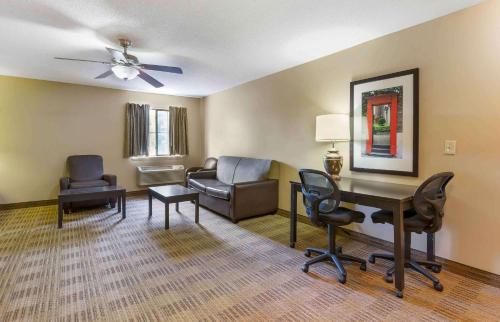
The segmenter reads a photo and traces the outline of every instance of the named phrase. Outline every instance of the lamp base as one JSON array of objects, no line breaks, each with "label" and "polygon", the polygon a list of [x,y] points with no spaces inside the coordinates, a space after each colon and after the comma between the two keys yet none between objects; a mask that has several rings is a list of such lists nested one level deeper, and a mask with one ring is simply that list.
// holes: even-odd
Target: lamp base
[{"label": "lamp base", "polygon": [[333,146],[332,148],[328,150],[328,153],[324,155],[323,159],[323,163],[325,170],[333,179],[337,181],[341,180],[341,179],[340,175],[339,175],[343,165],[343,158],[339,153]]}]

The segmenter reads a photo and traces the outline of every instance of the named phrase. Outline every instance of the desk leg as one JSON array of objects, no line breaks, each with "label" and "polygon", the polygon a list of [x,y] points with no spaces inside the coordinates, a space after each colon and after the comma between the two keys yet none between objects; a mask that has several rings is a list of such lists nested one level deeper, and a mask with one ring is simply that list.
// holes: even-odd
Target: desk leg
[{"label": "desk leg", "polygon": [[199,223],[199,196],[197,196],[195,200],[195,223]]},{"label": "desk leg", "polygon": [[435,260],[435,237],[434,233],[428,233],[427,236],[427,261],[434,262]]},{"label": "desk leg", "polygon": [[291,248],[295,248],[295,245],[297,237],[297,191],[294,184],[291,184],[290,215],[290,240],[289,245]]},{"label": "desk leg", "polygon": [[403,217],[404,219],[403,210],[400,203],[393,208],[394,232],[394,248],[395,270],[395,278],[396,296],[403,298],[404,282],[404,271],[405,255],[404,248],[405,250],[404,239],[404,228]]},{"label": "desk leg", "polygon": [[122,194],[122,218],[125,219],[126,217],[126,194],[125,190]]},{"label": "desk leg", "polygon": [[148,218],[151,219],[152,215],[152,196],[151,192],[148,191],[148,199],[149,209]]},{"label": "desk leg", "polygon": [[60,197],[58,200],[58,227],[59,229],[62,228],[63,214],[63,203]]},{"label": "desk leg", "polygon": [[119,194],[117,200],[117,204],[118,212],[119,214],[122,210],[122,198],[121,194]]},{"label": "desk leg", "polygon": [[169,229],[169,203],[167,202],[165,202],[165,230]]}]

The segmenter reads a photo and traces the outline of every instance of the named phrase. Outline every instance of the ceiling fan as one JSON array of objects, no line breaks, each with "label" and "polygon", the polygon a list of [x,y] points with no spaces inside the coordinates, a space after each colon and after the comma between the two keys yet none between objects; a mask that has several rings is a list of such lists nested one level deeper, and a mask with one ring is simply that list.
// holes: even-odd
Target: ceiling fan
[{"label": "ceiling fan", "polygon": [[123,48],[123,52],[112,48],[106,47],[107,51],[112,55],[110,62],[92,60],[56,57],[53,58],[63,60],[97,63],[103,64],[111,66],[109,70],[98,76],[94,79],[103,79],[113,74],[117,77],[123,80],[130,80],[139,77],[156,88],[164,86],[163,84],[145,72],[143,70],[150,70],[166,72],[178,74],[183,74],[182,68],[176,67],[147,64],[141,64],[136,56],[127,53],[127,49],[131,46],[131,41],[127,39],[119,39],[120,44]]}]

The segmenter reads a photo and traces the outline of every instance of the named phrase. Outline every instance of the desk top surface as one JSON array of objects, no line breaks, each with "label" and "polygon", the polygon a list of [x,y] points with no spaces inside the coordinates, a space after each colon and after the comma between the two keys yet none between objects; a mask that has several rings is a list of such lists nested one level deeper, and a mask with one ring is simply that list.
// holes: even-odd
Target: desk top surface
[{"label": "desk top surface", "polygon": [[[418,187],[416,186],[399,184],[351,178],[342,177],[340,181],[335,181],[342,193],[352,193],[358,195],[362,195],[403,201],[412,199],[415,192]],[[294,181],[290,181],[292,183],[300,185],[300,182]]]}]

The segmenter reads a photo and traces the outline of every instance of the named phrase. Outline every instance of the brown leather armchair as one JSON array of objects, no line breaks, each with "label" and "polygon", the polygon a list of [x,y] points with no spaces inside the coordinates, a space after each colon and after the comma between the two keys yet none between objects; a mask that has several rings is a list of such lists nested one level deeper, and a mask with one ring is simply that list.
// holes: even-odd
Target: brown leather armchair
[{"label": "brown leather armchair", "polygon": [[189,173],[187,181],[188,187],[199,191],[199,201],[201,205],[215,212],[230,218],[235,223],[242,219],[259,215],[274,213],[277,209],[278,205],[278,180],[268,178],[271,165],[271,160],[238,157],[222,156],[218,161],[216,170],[209,170]]},{"label": "brown leather armchair", "polygon": [[[68,157],[67,164],[69,172],[69,176],[60,178],[60,190],[86,188],[108,186],[116,186],[117,182],[117,176],[103,173],[103,160],[101,156],[97,155],[75,155]],[[63,205],[63,210],[67,213],[75,208],[97,206],[109,204],[113,209],[116,204],[116,199],[110,198],[111,199],[96,200],[81,202],[68,203]]]}]

